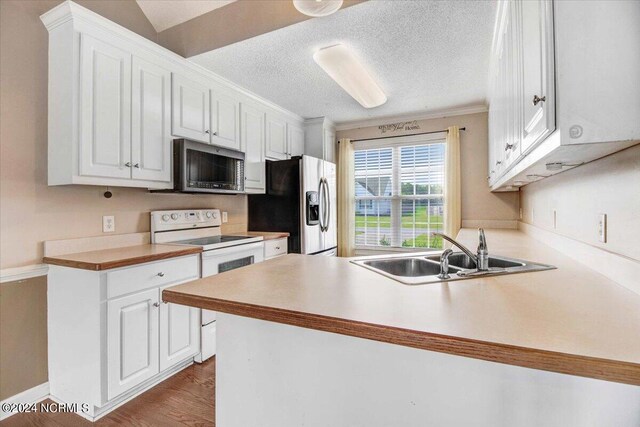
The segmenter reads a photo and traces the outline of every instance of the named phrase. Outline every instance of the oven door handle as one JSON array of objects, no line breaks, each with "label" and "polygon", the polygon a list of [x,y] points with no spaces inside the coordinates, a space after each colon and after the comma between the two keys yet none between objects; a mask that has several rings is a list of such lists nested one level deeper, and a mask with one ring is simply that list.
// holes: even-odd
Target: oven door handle
[{"label": "oven door handle", "polygon": [[224,256],[236,253],[240,253],[249,251],[254,250],[259,251],[263,250],[263,241],[256,242],[238,245],[231,246],[213,250],[203,251],[201,255],[203,259]]}]

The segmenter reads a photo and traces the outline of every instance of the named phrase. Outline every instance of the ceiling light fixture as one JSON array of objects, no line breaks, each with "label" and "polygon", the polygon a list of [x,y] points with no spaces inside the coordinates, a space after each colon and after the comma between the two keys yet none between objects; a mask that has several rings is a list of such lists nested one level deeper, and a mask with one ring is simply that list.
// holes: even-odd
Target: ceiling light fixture
[{"label": "ceiling light fixture", "polygon": [[314,17],[321,17],[329,15],[339,10],[343,3],[343,0],[293,0],[294,7],[300,12],[306,15]]},{"label": "ceiling light fixture", "polygon": [[316,63],[351,96],[365,108],[371,108],[379,106],[383,104],[387,101],[387,97],[363,65],[358,60],[350,49],[346,45],[338,44],[318,50],[313,56]]}]

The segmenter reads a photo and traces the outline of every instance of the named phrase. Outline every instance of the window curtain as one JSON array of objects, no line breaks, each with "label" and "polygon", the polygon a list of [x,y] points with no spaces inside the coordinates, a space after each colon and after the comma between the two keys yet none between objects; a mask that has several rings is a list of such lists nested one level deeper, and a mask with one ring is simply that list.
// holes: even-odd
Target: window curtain
[{"label": "window curtain", "polygon": [[445,178],[444,201],[444,214],[445,218],[444,225],[444,230],[445,234],[455,239],[461,227],[461,181],[460,158],[460,135],[458,126],[452,126],[447,129],[446,147],[445,156]]},{"label": "window curtain", "polygon": [[337,217],[338,223],[337,229],[338,233],[338,243],[337,248],[339,257],[350,257],[355,255],[355,211],[354,206],[355,202],[354,151],[353,145],[350,139],[341,139],[339,142],[338,159],[337,182],[337,205],[338,213]]}]

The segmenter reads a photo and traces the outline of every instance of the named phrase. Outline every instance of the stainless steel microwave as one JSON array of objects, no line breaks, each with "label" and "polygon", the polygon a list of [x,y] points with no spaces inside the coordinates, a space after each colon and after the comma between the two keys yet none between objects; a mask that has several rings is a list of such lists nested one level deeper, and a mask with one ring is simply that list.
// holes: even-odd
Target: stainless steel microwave
[{"label": "stainless steel microwave", "polygon": [[245,155],[241,152],[185,139],[177,139],[173,141],[174,167],[174,191],[192,193],[244,193],[245,176],[244,169]]}]

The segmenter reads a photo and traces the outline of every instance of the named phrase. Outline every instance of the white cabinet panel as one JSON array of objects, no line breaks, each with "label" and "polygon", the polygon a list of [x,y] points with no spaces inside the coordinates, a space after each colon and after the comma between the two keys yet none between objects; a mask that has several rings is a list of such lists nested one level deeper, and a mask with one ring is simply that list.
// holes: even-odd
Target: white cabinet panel
[{"label": "white cabinet panel", "polygon": [[555,129],[555,121],[553,111],[553,106],[555,102],[553,87],[554,78],[553,71],[553,25],[551,15],[551,1],[538,0],[534,1],[518,1],[521,10],[522,58],[523,94],[522,101],[523,113],[524,137],[522,147],[523,152],[541,141]]},{"label": "white cabinet panel", "polygon": [[208,143],[210,142],[210,93],[209,88],[175,73],[172,76],[172,133],[174,136],[187,138],[198,141]]},{"label": "white cabinet panel", "polygon": [[158,345],[159,294],[157,288],[108,301],[107,325],[108,343],[108,398],[111,399],[152,377],[159,372]]},{"label": "white cabinet panel", "polygon": [[336,149],[335,132],[330,129],[325,129],[324,132],[323,159],[330,162],[335,163],[336,161],[336,157],[335,153]]},{"label": "white cabinet panel", "polygon": [[[167,303],[162,303],[160,307],[160,339],[159,343],[160,351],[160,370],[162,371],[194,355],[199,352],[200,334],[199,309],[182,305]],[[159,290],[161,298],[163,288]]]},{"label": "white cabinet panel", "polygon": [[212,92],[211,97],[211,142],[212,144],[236,150],[240,150],[240,103],[235,99],[222,93]]},{"label": "white cabinet panel", "polygon": [[265,112],[246,104],[241,104],[241,121],[242,125],[241,134],[242,139],[241,150],[245,152],[245,190],[255,192],[265,192],[265,160],[264,156],[265,136]]},{"label": "white cabinet panel", "polygon": [[286,122],[280,118],[274,115],[267,113],[266,136],[266,143],[265,156],[277,160],[288,159],[286,127]]},{"label": "white cabinet panel", "polygon": [[80,156],[80,175],[119,178],[131,178],[130,161],[131,53],[83,34],[81,39],[81,68],[80,72],[81,88],[81,132],[79,152]]},{"label": "white cabinet panel", "polygon": [[298,156],[302,156],[304,152],[305,133],[303,128],[291,123],[287,123],[288,139],[288,153],[290,157]]},{"label": "white cabinet panel", "polygon": [[136,179],[167,182],[171,182],[171,133],[170,128],[171,106],[171,72],[165,69],[134,56],[132,64],[132,137],[131,145],[132,178]]}]

